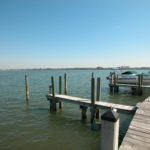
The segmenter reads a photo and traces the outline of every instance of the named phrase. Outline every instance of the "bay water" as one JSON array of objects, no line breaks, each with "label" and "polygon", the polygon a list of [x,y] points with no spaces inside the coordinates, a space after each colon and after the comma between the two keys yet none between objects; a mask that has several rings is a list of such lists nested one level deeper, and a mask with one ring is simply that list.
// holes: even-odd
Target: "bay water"
[{"label": "bay water", "polygon": [[[94,77],[101,77],[102,87],[102,91],[101,100],[103,101],[129,105],[135,105],[139,102],[143,101],[149,95],[149,91],[144,91],[144,94],[142,96],[132,95],[127,88],[121,88],[119,94],[110,94],[109,91],[108,81],[106,79],[110,72],[110,70],[8,70],[2,71],[1,69],[0,74],[0,150],[34,150],[32,149],[41,150],[100,150],[100,130],[92,131],[90,123],[90,109],[88,109],[88,119],[84,122],[81,121],[81,111],[78,105],[67,104],[65,103],[62,110],[58,109],[56,113],[50,113],[49,108],[49,103],[47,100],[45,95],[49,93],[49,86],[51,83],[51,76],[55,77],[56,89],[57,94],[58,92],[58,80],[60,75],[64,77],[64,73],[67,73],[67,79],[68,95],[76,96],[84,98],[90,98],[90,86],[91,75],[94,71]],[[132,118],[132,115],[120,114],[120,137],[123,137]],[[30,98],[29,102],[26,102],[25,97],[25,75],[28,75],[29,79],[30,94]],[[143,70],[139,70],[138,72],[143,72]],[[145,73],[148,70],[144,70]],[[104,110],[100,113],[102,113],[106,110]]]}]

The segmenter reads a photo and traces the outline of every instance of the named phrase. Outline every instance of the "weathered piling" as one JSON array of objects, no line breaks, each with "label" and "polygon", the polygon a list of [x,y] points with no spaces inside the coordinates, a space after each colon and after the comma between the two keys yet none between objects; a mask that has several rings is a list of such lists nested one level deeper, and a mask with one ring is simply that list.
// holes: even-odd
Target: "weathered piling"
[{"label": "weathered piling", "polygon": [[94,73],[92,71],[92,76],[90,77],[94,78]]},{"label": "weathered piling", "polygon": [[52,111],[56,111],[57,110],[56,105],[55,92],[55,85],[53,75],[51,78],[52,92],[52,96],[53,96],[51,100],[50,98],[50,110]]},{"label": "weathered piling", "polygon": [[29,76],[25,75],[25,81],[26,93],[26,99],[28,102],[29,98],[29,84],[28,77]]},{"label": "weathered piling", "polygon": [[[62,94],[62,78],[63,77],[59,76],[59,94]],[[62,105],[63,105],[61,101],[59,101],[59,109],[62,109]]]},{"label": "weathered piling", "polygon": [[[99,78],[97,78],[97,88],[96,97],[96,101],[100,101],[101,97],[101,79]],[[96,109],[96,119],[99,119],[99,109]]]},{"label": "weathered piling", "polygon": [[52,94],[52,87],[53,86],[49,85],[49,94]]},{"label": "weathered piling", "polygon": [[142,74],[141,76],[140,74],[138,77],[138,88],[137,89],[138,95],[142,95],[143,91],[142,90],[143,78]]},{"label": "weathered piling", "polygon": [[65,72],[64,77],[64,94],[67,94],[67,76]]},{"label": "weathered piling", "polygon": [[89,107],[82,105],[80,105],[80,109],[83,110],[81,112],[82,120],[85,121],[83,120],[87,119],[87,114],[86,116],[87,108]]},{"label": "weathered piling", "polygon": [[119,116],[117,112],[113,110],[110,110],[108,111],[101,116],[102,121],[101,134],[101,150],[118,150],[118,146],[119,132]]},{"label": "weathered piling", "polygon": [[110,93],[112,93],[114,88],[113,83],[114,85],[114,74],[110,72],[110,81],[109,85],[110,89]]},{"label": "weathered piling", "polygon": [[116,84],[118,83],[118,75],[114,74],[114,93],[118,93],[119,92],[119,88]]},{"label": "weathered piling", "polygon": [[91,78],[91,124],[95,123],[94,122],[95,116],[95,78]]}]

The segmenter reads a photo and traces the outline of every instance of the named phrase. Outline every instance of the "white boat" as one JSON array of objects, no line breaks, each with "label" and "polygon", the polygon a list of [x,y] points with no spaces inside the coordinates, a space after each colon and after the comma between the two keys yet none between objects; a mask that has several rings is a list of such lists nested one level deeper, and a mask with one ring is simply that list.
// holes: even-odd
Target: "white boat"
[{"label": "white boat", "polygon": [[113,72],[114,73],[110,73],[110,75],[106,78],[109,80],[111,80],[111,77],[114,75],[116,75],[117,80],[116,78],[118,84],[137,84],[135,85],[139,84],[139,76],[143,77],[142,78],[141,81],[142,79],[142,84],[145,85],[150,85],[150,72],[146,73],[144,73],[138,74],[137,72],[133,71],[126,71],[120,74],[117,74],[117,75]]}]

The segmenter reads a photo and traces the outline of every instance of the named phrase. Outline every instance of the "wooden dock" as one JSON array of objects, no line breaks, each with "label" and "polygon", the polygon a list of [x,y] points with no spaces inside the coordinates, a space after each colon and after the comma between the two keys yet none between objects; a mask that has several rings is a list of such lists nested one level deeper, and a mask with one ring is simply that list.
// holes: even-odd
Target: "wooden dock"
[{"label": "wooden dock", "polygon": [[143,89],[150,88],[150,85],[146,83],[144,83],[143,79],[143,75],[139,75],[138,77],[138,81],[134,83],[130,84],[132,83],[122,83],[122,81],[119,81],[118,76],[117,74],[111,74],[111,77],[109,85],[110,89],[110,92],[118,93],[119,91],[119,87],[126,87],[131,88],[132,93],[135,94],[142,95],[143,91]]},{"label": "wooden dock", "polygon": [[[118,110],[118,112],[127,113],[134,113],[136,110],[136,106],[131,106],[118,104],[106,102],[100,101],[95,101],[95,105],[94,106],[98,109],[109,109],[114,108]],[[92,107],[91,101],[90,99],[86,99],[72,96],[64,95],[55,95],[55,98],[56,102],[64,102],[80,105],[90,107]],[[53,95],[51,94],[49,94],[45,97],[47,97],[47,100],[51,100],[53,99]]]},{"label": "wooden dock", "polygon": [[144,102],[140,103],[136,106],[139,108],[137,109],[132,121],[127,132],[119,149],[120,150],[150,150],[150,97],[148,97]]}]

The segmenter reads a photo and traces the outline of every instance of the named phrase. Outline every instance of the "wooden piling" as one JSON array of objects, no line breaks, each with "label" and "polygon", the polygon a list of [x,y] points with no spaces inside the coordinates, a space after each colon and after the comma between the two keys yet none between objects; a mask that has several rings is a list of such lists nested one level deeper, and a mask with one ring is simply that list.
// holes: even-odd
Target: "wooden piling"
[{"label": "wooden piling", "polygon": [[[62,94],[62,78],[63,77],[59,76],[59,94]],[[59,109],[62,109],[62,102],[60,100],[59,105]]]},{"label": "wooden piling", "polygon": [[142,95],[142,84],[143,80],[142,82],[143,78],[142,75],[139,75],[138,78],[138,86],[137,91],[138,89],[138,95]]},{"label": "wooden piling", "polygon": [[114,81],[114,73],[113,75],[110,71],[110,84],[109,85],[110,89],[110,93],[113,93],[114,85],[113,87]]},{"label": "wooden piling", "polygon": [[67,76],[65,72],[64,77],[64,94],[67,95]]},{"label": "wooden piling", "polygon": [[53,86],[49,85],[49,94],[52,94],[52,87]]},{"label": "wooden piling", "polygon": [[94,78],[94,73],[92,71],[92,78]]},{"label": "wooden piling", "polygon": [[57,110],[56,107],[55,92],[55,85],[53,75],[51,78],[52,92],[52,96],[53,96],[51,100],[50,101],[50,110],[52,111],[56,111]]},{"label": "wooden piling", "polygon": [[118,75],[114,74],[114,93],[118,93],[119,92],[119,88],[116,84],[118,83]]},{"label": "wooden piling", "polygon": [[81,113],[82,117],[82,121],[83,121],[87,119],[87,114],[86,116],[87,108],[89,107],[82,105],[80,105],[80,109],[82,110]]},{"label": "wooden piling", "polygon": [[91,124],[95,123],[94,122],[95,116],[95,78],[91,78]]},{"label": "wooden piling", "polygon": [[52,90],[52,94],[54,98],[55,96],[55,88],[54,79],[52,75],[51,80]]},{"label": "wooden piling", "polygon": [[102,121],[101,134],[101,150],[118,150],[118,146],[119,132],[119,114],[114,110],[110,110],[106,112],[101,116]]},{"label": "wooden piling", "polygon": [[25,75],[25,80],[26,92],[26,99],[28,102],[29,98],[29,84],[28,77],[29,76]]},{"label": "wooden piling", "polygon": [[[99,78],[97,78],[97,88],[96,97],[96,101],[100,101],[101,97],[101,79]],[[99,119],[99,109],[96,109],[96,119]]]}]

